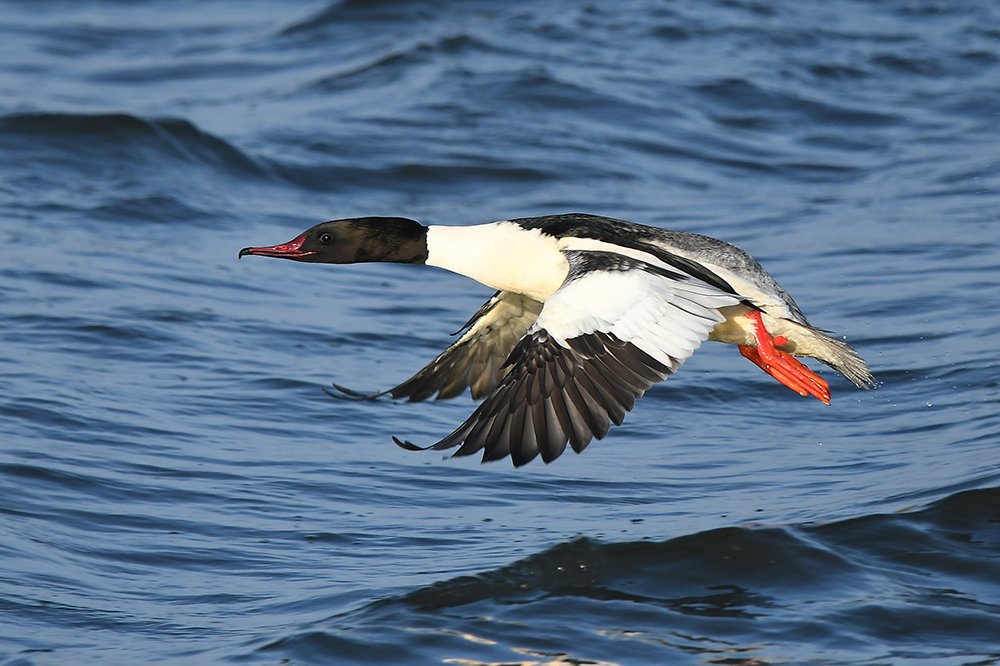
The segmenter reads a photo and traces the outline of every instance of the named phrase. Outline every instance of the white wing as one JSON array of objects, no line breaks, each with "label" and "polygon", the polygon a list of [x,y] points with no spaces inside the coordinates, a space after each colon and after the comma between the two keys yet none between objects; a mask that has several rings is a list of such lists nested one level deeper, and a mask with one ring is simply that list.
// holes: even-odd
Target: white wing
[{"label": "white wing", "polygon": [[689,275],[610,252],[566,251],[571,268],[564,284],[545,303],[537,319],[506,360],[509,371],[500,384],[464,424],[430,448],[445,449],[461,445],[455,455],[468,455],[483,449],[483,461],[510,456],[517,467],[540,455],[546,463],[559,457],[568,442],[577,453],[583,450],[593,437],[604,438],[613,423],[618,426],[647,388],[671,375],[698,348],[717,324],[725,320],[717,309],[740,303],[739,298]]}]

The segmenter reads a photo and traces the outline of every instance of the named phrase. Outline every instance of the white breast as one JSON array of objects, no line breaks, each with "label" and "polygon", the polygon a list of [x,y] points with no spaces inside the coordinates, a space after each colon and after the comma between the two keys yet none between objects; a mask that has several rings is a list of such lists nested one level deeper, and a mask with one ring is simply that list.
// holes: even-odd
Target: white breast
[{"label": "white breast", "polygon": [[555,239],[536,230],[526,230],[516,224],[508,222],[497,222],[488,224],[464,227],[429,226],[427,234],[428,257],[425,263],[466,276],[494,289],[522,294],[543,302],[560,287],[568,274],[569,266]]}]

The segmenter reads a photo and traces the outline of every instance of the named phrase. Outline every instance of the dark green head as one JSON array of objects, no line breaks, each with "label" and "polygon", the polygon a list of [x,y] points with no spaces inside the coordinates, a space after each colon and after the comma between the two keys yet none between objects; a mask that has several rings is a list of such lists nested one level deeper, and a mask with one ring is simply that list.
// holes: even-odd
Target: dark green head
[{"label": "dark green head", "polygon": [[284,258],[298,261],[341,264],[368,262],[424,263],[427,256],[426,228],[413,220],[397,217],[362,217],[329,221],[314,226],[287,243],[266,247],[249,247],[241,249],[238,256],[253,255]]}]

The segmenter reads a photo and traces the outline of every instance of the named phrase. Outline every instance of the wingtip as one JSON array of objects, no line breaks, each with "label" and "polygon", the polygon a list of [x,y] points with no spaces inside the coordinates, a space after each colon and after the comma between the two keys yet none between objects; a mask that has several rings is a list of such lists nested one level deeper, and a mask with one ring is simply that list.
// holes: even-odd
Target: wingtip
[{"label": "wingtip", "polygon": [[392,439],[396,445],[405,450],[410,451],[425,451],[428,447],[421,447],[414,444],[408,441],[401,440],[394,436],[392,436]]},{"label": "wingtip", "polygon": [[386,391],[371,393],[363,393],[334,383],[330,383],[336,392],[330,390],[323,386],[322,389],[327,395],[335,399],[350,401],[374,401],[390,393],[390,391]]}]

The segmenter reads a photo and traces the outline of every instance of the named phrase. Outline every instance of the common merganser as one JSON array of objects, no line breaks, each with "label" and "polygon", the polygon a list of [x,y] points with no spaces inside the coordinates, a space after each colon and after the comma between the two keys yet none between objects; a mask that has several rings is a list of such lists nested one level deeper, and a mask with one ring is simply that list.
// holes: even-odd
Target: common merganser
[{"label": "common merganser", "polygon": [[568,443],[576,453],[620,423],[647,389],[674,373],[705,339],[738,345],[743,355],[790,389],[830,405],[829,384],[793,357],[815,357],[861,388],[872,389],[877,385],[867,365],[851,347],[811,326],[788,293],[749,254],[726,242],[696,234],[666,230],[589,214],[565,214],[508,220],[468,227],[428,226],[400,217],[362,217],[322,222],[283,245],[243,248],[238,254],[277,257],[299,261],[341,264],[365,262],[423,263],[465,275],[497,291],[466,324],[464,334],[415,376],[384,393],[414,401],[451,398],[470,388],[473,398],[487,398],[460,427],[432,446],[421,447],[393,438],[401,446],[409,450],[458,448],[456,457],[483,451],[483,462],[510,456],[517,467],[540,455],[546,463],[559,457]]}]

